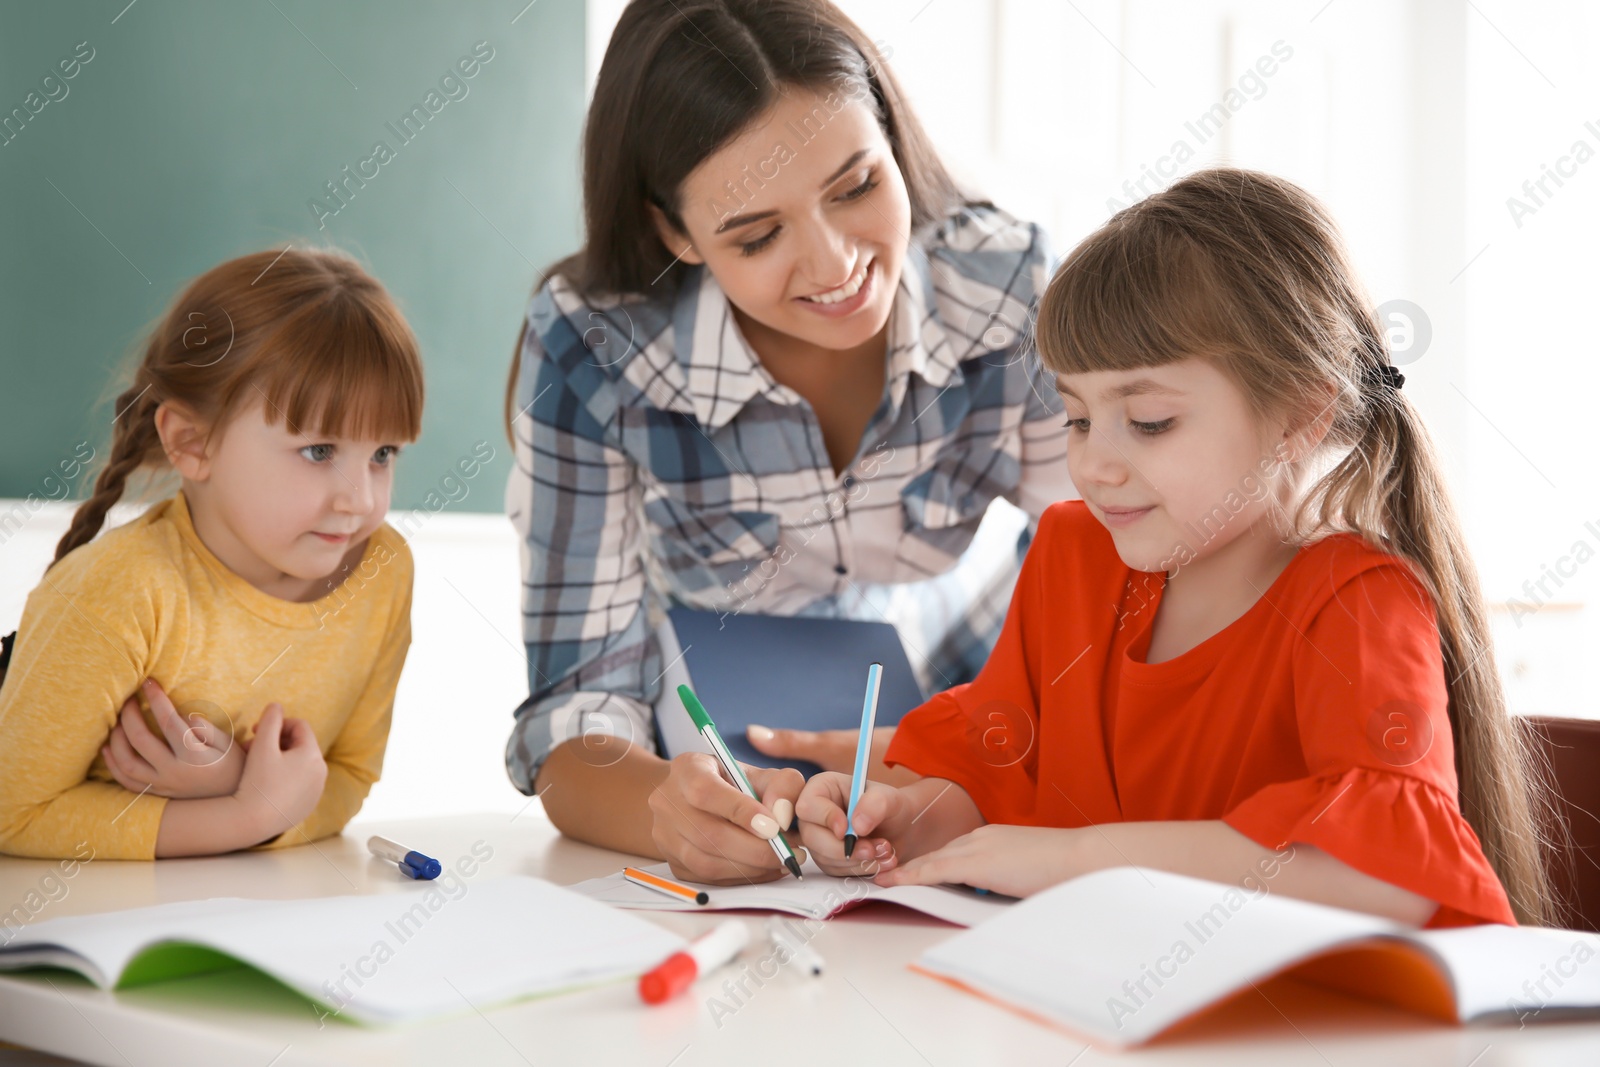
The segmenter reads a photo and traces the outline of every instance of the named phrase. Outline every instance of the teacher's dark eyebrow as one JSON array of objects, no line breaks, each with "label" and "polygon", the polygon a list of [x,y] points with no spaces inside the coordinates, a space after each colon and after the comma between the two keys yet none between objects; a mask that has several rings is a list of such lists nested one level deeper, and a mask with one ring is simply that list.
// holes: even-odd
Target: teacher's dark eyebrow
[{"label": "teacher's dark eyebrow", "polygon": [[[718,236],[731,229],[769,218],[779,214],[775,209],[765,211],[731,216],[720,223],[715,232]],[[856,151],[841,166],[819,185],[819,190],[825,190],[858,163],[871,151],[865,148]]]}]

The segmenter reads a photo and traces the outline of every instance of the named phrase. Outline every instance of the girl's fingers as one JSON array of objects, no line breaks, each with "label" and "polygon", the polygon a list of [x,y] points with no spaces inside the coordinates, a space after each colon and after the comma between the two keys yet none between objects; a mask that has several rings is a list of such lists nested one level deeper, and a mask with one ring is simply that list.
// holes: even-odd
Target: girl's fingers
[{"label": "girl's fingers", "polygon": [[147,679],[142,687],[150,704],[154,717],[168,744],[169,751],[180,754],[185,750],[185,737],[186,727],[166,693],[153,679]]},{"label": "girl's fingers", "polygon": [[907,861],[904,865],[892,868],[890,874],[879,880],[881,884],[914,884],[927,885],[952,884],[983,885],[986,881],[984,855],[972,849],[964,837],[956,839],[942,848]]},{"label": "girl's fingers", "polygon": [[155,768],[163,766],[171,759],[172,751],[163,739],[156,736],[146,724],[137,704],[130,701],[130,706],[125,704],[121,718],[121,727],[132,748]]},{"label": "girl's fingers", "polygon": [[842,796],[808,793],[795,808],[801,819],[824,827],[835,837],[842,841],[847,832],[853,831],[858,838],[868,835],[877,829],[887,814],[890,800],[889,795],[882,789],[869,786],[859,799],[852,817],[848,805],[848,784]]},{"label": "girl's fingers", "polygon": [[108,740],[108,745],[117,758],[124,773],[137,780],[150,781],[158,777],[158,772],[132,745],[125,729],[119,724],[112,732]]},{"label": "girl's fingers", "polygon": [[850,780],[848,776],[834,772],[824,772],[810,778],[795,805],[795,814],[803,821],[831,827],[830,819],[836,814],[842,819],[848,799]]},{"label": "girl's fingers", "polygon": [[270,753],[280,750],[280,739],[283,727],[283,719],[281,706],[275,702],[267,705],[256,725],[253,744],[259,745]]},{"label": "girl's fingers", "polygon": [[197,712],[190,717],[188,731],[185,738],[185,744],[200,746],[224,753],[229,749],[233,740],[231,736],[216,724]]},{"label": "girl's fingers", "polygon": [[300,718],[286,718],[283,723],[282,738],[282,746],[286,751],[310,747],[317,748],[317,740],[313,729],[308,721]]},{"label": "girl's fingers", "polygon": [[867,788],[859,799],[852,817],[846,808],[842,818],[835,818],[834,822],[841,837],[847,829],[852,829],[858,838],[870,834],[879,827],[889,813],[891,792],[883,788]]},{"label": "girl's fingers", "polygon": [[856,850],[849,859],[843,856],[843,841],[825,827],[814,823],[802,822],[799,837],[828,873],[844,873],[844,868],[850,868],[853,874],[862,860],[873,854],[873,850],[863,841],[858,841]]},{"label": "girl's fingers", "polygon": [[133,792],[143,792],[147,787],[149,783],[137,782],[123,770],[115,754],[111,751],[110,745],[102,746],[101,751],[113,779],[123,788]]},{"label": "girl's fingers", "polygon": [[107,748],[116,761],[122,773],[130,779],[140,782],[141,786],[155,780],[158,776],[154,768],[133,750],[123,729],[119,726],[113,730],[107,744]]},{"label": "girl's fingers", "polygon": [[862,853],[859,845],[853,857],[860,861],[848,874],[877,880],[897,868],[899,860],[892,848],[885,846],[882,854],[874,854],[865,859],[861,859]]},{"label": "girl's fingers", "polygon": [[809,824],[823,829],[835,839],[842,841],[846,814],[843,808],[824,798],[802,796],[795,806],[795,813],[803,825]]},{"label": "girl's fingers", "polygon": [[960,880],[950,876],[944,863],[937,859],[939,853],[935,852],[909,861],[903,866],[890,865],[874,879],[883,885],[935,885]]},{"label": "girl's fingers", "polygon": [[843,856],[843,843],[830,837],[807,842],[814,846],[812,852],[818,864],[825,872],[835,876],[872,877],[894,866],[898,861],[891,845],[878,839],[859,839],[850,857]]}]

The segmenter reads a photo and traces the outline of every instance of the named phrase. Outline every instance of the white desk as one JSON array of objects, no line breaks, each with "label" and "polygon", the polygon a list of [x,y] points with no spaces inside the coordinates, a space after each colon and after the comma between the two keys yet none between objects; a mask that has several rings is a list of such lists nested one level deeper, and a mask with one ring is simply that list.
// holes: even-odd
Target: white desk
[{"label": "white desk", "polygon": [[[231,971],[108,994],[73,976],[34,973],[0,978],[0,1039],[88,1062],[123,1067],[355,1065],[451,1067],[567,1063],[623,1063],[654,1067],[706,1064],[936,1064],[1168,1064],[1453,1067],[1510,1065],[1591,1067],[1600,1061],[1600,1023],[1553,1023],[1527,1027],[1459,1028],[1290,982],[1271,983],[1162,1042],[1132,1053],[1106,1053],[905,969],[907,963],[955,929],[893,906],[877,905],[831,920],[812,942],[828,965],[820,980],[785,969],[751,992],[733,1014],[713,1018],[711,996],[733,1006],[722,985],[763,952],[756,948],[666,1006],[646,1008],[630,982],[481,1011],[464,1004],[461,1016],[384,1030],[319,1019],[309,1003],[259,975]],[[511,874],[533,874],[564,884],[615,871],[628,857],[561,839],[535,806],[519,818],[496,815],[353,825],[344,837],[279,852],[153,863],[95,861],[82,866],[35,919],[215,896],[289,897],[392,892],[407,885],[391,867],[368,857],[364,838],[377,831],[427,852],[449,866],[481,839],[494,853],[468,885]],[[8,909],[39,887],[54,862],[0,858],[0,906]],[[691,936],[717,921],[715,916],[647,913],[669,928]]]}]

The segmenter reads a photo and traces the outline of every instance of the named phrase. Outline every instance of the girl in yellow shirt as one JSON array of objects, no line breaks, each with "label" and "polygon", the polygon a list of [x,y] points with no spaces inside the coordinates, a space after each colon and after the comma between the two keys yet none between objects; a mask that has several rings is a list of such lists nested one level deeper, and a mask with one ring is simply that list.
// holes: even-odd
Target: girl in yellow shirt
[{"label": "girl in yellow shirt", "polygon": [[[409,645],[412,562],[406,543],[386,522],[396,454],[419,435],[424,379],[415,338],[387,292],[355,262],[333,251],[291,249],[247,255],[219,265],[190,284],[156,326],[128,389],[117,398],[109,459],[25,608],[0,688],[0,852],[23,856],[137,859],[212,854],[255,846],[290,846],[339,832],[359,808],[380,771],[398,677]],[[163,474],[171,469],[182,488],[134,521],[95,537],[135,472]]]}]

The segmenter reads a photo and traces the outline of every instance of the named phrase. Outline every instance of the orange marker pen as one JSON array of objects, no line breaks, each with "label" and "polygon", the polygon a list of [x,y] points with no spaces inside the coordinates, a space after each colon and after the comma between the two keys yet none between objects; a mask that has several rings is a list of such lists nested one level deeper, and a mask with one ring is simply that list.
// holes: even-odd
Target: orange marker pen
[{"label": "orange marker pen", "polygon": [[709,904],[709,895],[704,891],[658,876],[637,868],[625,867],[623,872],[626,879],[631,883],[700,905]]}]

